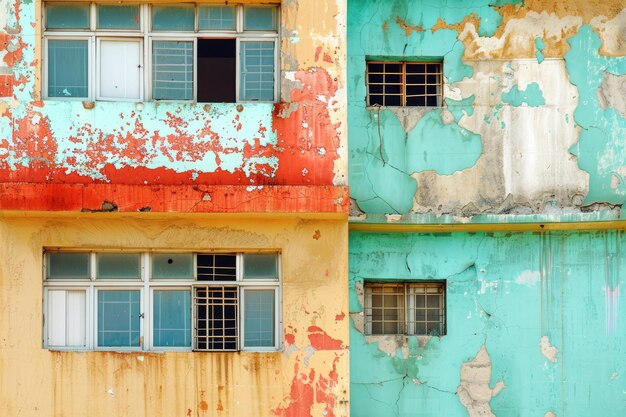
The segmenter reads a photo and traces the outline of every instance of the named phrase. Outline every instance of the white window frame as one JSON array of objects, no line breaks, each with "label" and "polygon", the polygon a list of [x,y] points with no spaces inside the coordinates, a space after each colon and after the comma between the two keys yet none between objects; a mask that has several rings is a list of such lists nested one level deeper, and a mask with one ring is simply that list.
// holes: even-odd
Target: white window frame
[{"label": "white window frame", "polygon": [[[127,351],[131,352],[144,351],[180,351],[187,352],[194,351],[194,329],[196,321],[193,300],[195,286],[236,286],[238,299],[238,351],[263,352],[275,352],[282,350],[282,270],[281,253],[273,251],[238,252],[234,251],[222,252],[218,251],[136,250],[95,250],[75,249],[61,250],[57,248],[53,250],[44,250],[42,270],[43,280],[43,348],[52,350],[73,351]],[[104,290],[135,290],[140,292],[140,345],[131,347],[98,346],[98,292]],[[50,290],[85,291],[85,346],[57,346],[48,344],[48,300]],[[190,292],[190,347],[179,347],[154,346],[154,291],[181,290]],[[244,300],[246,289],[266,289],[274,291],[274,346],[266,347],[245,347],[244,332],[245,313]],[[97,278],[97,255],[103,253],[115,253],[140,254],[140,279],[113,279]],[[230,254],[236,254],[236,281],[197,281],[197,254]],[[89,278],[48,278],[48,253],[65,253],[74,252],[89,253],[90,274]],[[160,279],[151,278],[152,255],[161,253],[193,253],[193,278],[187,279],[180,278]],[[276,254],[277,272],[277,279],[243,279],[243,259],[246,254]],[[203,352],[228,351],[234,350],[212,350],[203,350]]]},{"label": "white window frame", "polygon": [[101,36],[96,38],[96,56],[101,55],[101,41],[110,42],[135,42],[139,44],[139,64],[140,68],[139,75],[139,97],[135,99],[127,98],[117,98],[103,97],[101,90],[101,66],[96,64],[96,100],[100,101],[125,102],[139,102],[143,100],[144,94],[144,75],[145,71],[143,38],[131,37],[118,37]]},{"label": "white window frame", "polygon": [[[134,102],[153,101],[152,80],[152,40],[175,41],[186,41],[193,40],[193,96],[191,100],[157,100],[165,102],[197,102],[197,85],[198,81],[197,56],[198,39],[234,39],[236,43],[235,58],[236,62],[235,103],[244,102],[249,103],[278,102],[280,93],[280,49],[281,30],[279,5],[235,4],[235,30],[199,30],[199,6],[209,6],[213,4],[196,3],[139,3],[140,28],[136,30],[120,29],[97,29],[97,5],[106,3],[90,2],[90,29],[49,29],[45,28],[46,20],[47,4],[77,4],[70,2],[44,2],[42,9],[43,34],[42,75],[43,96],[45,100]],[[113,40],[121,40],[142,39],[140,46],[143,52],[139,55],[142,61],[140,75],[140,99],[124,99],[106,98],[100,96],[100,66],[98,61],[100,54],[100,39]],[[48,95],[48,39],[65,40],[89,40],[88,59],[88,97],[52,97]],[[274,96],[272,100],[252,100],[242,101],[240,95],[241,64],[240,59],[240,41],[274,42]],[[194,4],[194,31],[152,31],[152,5],[173,6],[185,4]],[[243,31],[244,21],[244,8],[248,6],[274,8],[277,21],[277,31]],[[110,5],[119,5],[117,2]],[[123,5],[136,5],[130,3]]]}]

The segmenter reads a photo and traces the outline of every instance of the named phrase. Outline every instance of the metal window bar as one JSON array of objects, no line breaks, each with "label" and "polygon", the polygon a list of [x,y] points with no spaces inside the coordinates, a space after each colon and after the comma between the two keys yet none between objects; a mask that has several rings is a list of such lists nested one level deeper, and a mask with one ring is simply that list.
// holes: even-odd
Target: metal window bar
[{"label": "metal window bar", "polygon": [[430,282],[428,283],[415,283],[407,284],[407,326],[409,330],[408,334],[415,335],[429,335],[440,336],[446,334],[445,321],[445,284],[441,282]]},{"label": "metal window bar", "polygon": [[443,101],[443,66],[441,62],[400,62],[368,61],[366,67],[367,93],[367,105],[398,106],[439,107]]},{"label": "metal window bar", "polygon": [[197,279],[200,281],[236,281],[236,274],[237,270],[236,265],[236,254],[231,253],[226,254],[197,253]]},{"label": "metal window bar", "polygon": [[367,327],[366,334],[401,334],[405,333],[405,322],[404,284],[397,284],[366,284],[366,301],[365,312]]},{"label": "metal window bar", "polygon": [[237,286],[207,286],[194,286],[193,297],[194,327],[194,350],[203,351],[234,351],[239,350],[239,330],[238,326],[239,296]]}]

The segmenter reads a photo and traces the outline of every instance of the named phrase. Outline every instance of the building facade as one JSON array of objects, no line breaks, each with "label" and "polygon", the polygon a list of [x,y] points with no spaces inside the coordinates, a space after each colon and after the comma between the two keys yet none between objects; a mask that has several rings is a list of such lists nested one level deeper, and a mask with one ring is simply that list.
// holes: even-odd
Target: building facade
[{"label": "building facade", "polygon": [[626,78],[625,7],[621,1],[390,1],[348,0],[348,95],[350,195],[352,200],[349,244],[350,346],[351,416],[619,416],[624,414],[625,335],[623,253],[624,154]]},{"label": "building facade", "polygon": [[73,2],[1,0],[0,8],[0,245],[6,256],[0,267],[0,414],[8,416],[247,416],[349,415],[347,284],[347,137],[345,83],[345,3],[341,1],[133,2]]}]

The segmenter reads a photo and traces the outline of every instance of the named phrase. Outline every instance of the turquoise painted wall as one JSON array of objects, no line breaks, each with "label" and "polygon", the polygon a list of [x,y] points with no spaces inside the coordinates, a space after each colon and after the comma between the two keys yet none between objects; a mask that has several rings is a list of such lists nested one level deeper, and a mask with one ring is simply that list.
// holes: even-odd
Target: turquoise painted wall
[{"label": "turquoise painted wall", "polygon": [[[551,2],[494,1],[428,0],[348,0],[348,55],[349,179],[351,195],[360,211],[368,215],[377,213],[410,214],[416,202],[421,213],[437,211],[441,201],[428,201],[428,195],[441,196],[445,191],[436,190],[431,176],[427,185],[417,175],[433,171],[435,178],[474,170],[462,180],[479,184],[476,189],[492,189],[495,180],[502,189],[483,193],[479,191],[458,196],[459,203],[445,213],[458,214],[467,206],[475,205],[480,208],[472,214],[498,214],[502,202],[510,195],[523,205],[533,206],[541,196],[558,193],[561,187],[545,181],[523,195],[517,195],[505,181],[526,175],[539,177],[578,176],[568,194],[582,193],[582,198],[558,203],[575,209],[595,203],[622,204],[626,201],[626,183],[623,173],[626,162],[626,146],[623,139],[626,131],[626,111],[601,102],[598,95],[606,73],[619,78],[626,75],[626,58],[619,48],[602,54],[603,39],[619,43],[615,38],[621,32],[619,19],[581,17],[576,14],[595,6],[575,5],[554,15]],[[443,60],[446,87],[444,108],[429,108],[414,126],[405,127],[391,108],[366,107],[366,60],[368,56],[398,60],[430,57]],[[537,156],[515,153],[514,158],[545,159],[542,172],[521,172],[505,162],[513,156],[505,152],[512,147],[533,152]],[[561,96],[553,80],[566,78],[566,86],[574,87],[572,94]],[[512,8],[530,9],[516,19],[503,19]],[[546,123],[537,120],[535,110],[555,113]],[[574,156],[576,163],[564,174],[563,169]],[[554,35],[547,35],[555,26],[565,28]],[[546,214],[550,210],[542,206],[533,213]],[[514,124],[521,119],[533,121],[523,126]],[[523,132],[534,132],[531,140]],[[431,187],[420,193],[420,187]]]},{"label": "turquoise painted wall", "polygon": [[[488,233],[416,234],[374,234],[353,232],[350,236],[349,281],[351,326],[351,413],[352,417],[419,416],[517,416],[620,417],[626,414],[626,293],[619,288],[625,284],[623,268],[626,263],[626,236],[619,232]],[[363,307],[359,294],[363,281],[414,280],[446,279],[447,285],[447,335],[420,341],[416,336],[400,338],[384,346],[357,330]],[[465,372],[474,371],[475,386],[458,393],[462,367]],[[476,402],[473,408],[464,406],[460,400],[468,391]],[[482,354],[473,366],[468,365],[484,347],[489,359]],[[543,337],[545,352],[545,357],[540,346]]]}]

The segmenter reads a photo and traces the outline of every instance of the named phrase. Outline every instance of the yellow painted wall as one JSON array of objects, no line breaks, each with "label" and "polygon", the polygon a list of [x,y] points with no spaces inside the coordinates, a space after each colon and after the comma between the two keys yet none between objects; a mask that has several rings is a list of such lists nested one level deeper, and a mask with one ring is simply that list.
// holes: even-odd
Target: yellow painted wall
[{"label": "yellow painted wall", "polygon": [[[0,416],[88,416],[179,417],[194,416],[305,416],[309,415],[348,416],[348,376],[347,261],[347,223],[345,218],[256,218],[227,215],[220,216],[81,213],[71,214],[18,214],[0,215],[0,333]],[[174,352],[162,353],[70,352],[50,351],[42,347],[42,252],[44,247],[171,249],[199,250],[222,249],[239,250],[269,248],[282,251],[283,330],[294,337],[293,344],[285,343],[283,351],[274,353],[244,353]],[[343,345],[339,349],[325,350],[319,344],[320,330]]]}]

